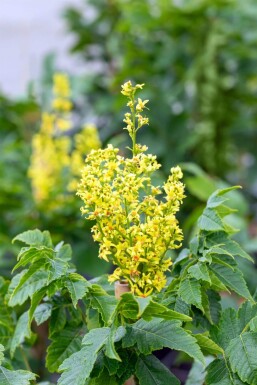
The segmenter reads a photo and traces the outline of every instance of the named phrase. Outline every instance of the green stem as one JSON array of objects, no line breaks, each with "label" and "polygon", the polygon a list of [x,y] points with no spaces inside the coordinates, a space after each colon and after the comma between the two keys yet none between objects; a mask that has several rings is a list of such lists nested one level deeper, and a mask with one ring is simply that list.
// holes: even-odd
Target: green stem
[{"label": "green stem", "polygon": [[19,346],[21,353],[25,366],[28,371],[32,372],[32,370],[29,363],[28,359],[25,353],[23,348],[21,346],[20,347]]},{"label": "green stem", "polygon": [[133,127],[131,139],[132,139],[132,151],[134,157],[136,154],[136,122],[135,106],[134,105],[135,101],[134,100],[134,94],[131,98],[132,104],[131,110],[132,118]]}]

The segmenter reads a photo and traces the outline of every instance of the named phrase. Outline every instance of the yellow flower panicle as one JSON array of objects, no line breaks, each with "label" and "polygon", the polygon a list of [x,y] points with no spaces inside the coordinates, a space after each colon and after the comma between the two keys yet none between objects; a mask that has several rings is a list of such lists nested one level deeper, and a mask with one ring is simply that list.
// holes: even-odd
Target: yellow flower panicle
[{"label": "yellow flower panicle", "polygon": [[36,203],[40,205],[47,201],[50,210],[59,206],[64,199],[64,192],[61,187],[62,185],[63,170],[69,166],[69,152],[71,143],[69,137],[65,136],[65,137],[54,138],[51,134],[54,130],[54,117],[51,115],[43,114],[42,124],[39,133],[34,135],[32,143],[32,150],[31,163],[28,174],[32,182],[33,195]]},{"label": "yellow flower panicle", "polygon": [[132,158],[125,158],[119,155],[119,150],[110,145],[105,149],[93,150],[86,159],[77,193],[85,204],[81,209],[87,219],[97,221],[92,230],[94,240],[100,243],[99,257],[107,261],[112,261],[117,267],[113,274],[109,276],[110,283],[117,280],[125,280],[129,282],[132,290],[138,296],[148,296],[154,291],[160,291],[166,284],[166,272],[172,263],[166,254],[168,250],[180,247],[183,236],[176,217],[177,212],[184,197],[184,186],[181,181],[182,173],[179,167],[172,168],[167,182],[162,186],[153,186],[152,181],[152,174],[160,168],[155,155],[146,154],[147,148],[136,143],[136,132],[141,126],[141,120],[148,124],[148,119],[140,114],[148,101],[135,100],[135,93],[138,88],[142,88],[143,85],[132,86],[131,82],[127,82],[122,87],[122,93],[129,98],[130,115],[125,114],[126,127],[132,139],[133,146],[132,150],[133,154]]},{"label": "yellow flower panicle", "polygon": [[73,176],[68,186],[68,190],[73,192],[77,190],[78,184],[79,178],[80,180],[81,171],[84,166],[85,162],[85,156],[92,150],[96,150],[101,147],[101,143],[98,131],[96,126],[92,124],[86,124],[83,128],[81,132],[77,133],[74,137],[74,149],[70,156],[70,168],[72,176]]},{"label": "yellow flower panicle", "polygon": [[79,178],[79,173],[84,164],[84,159],[87,153],[92,149],[98,149],[101,145],[96,126],[90,125],[86,125],[81,132],[76,134],[74,139],[65,132],[73,127],[70,112],[72,108],[72,104],[69,98],[71,94],[69,82],[67,75],[59,73],[54,76],[52,111],[49,113],[43,113],[40,130],[34,137],[32,143],[32,151],[31,162],[28,174],[31,180],[34,199],[38,206],[42,207],[47,204],[48,210],[59,208],[71,198],[68,192],[76,190]]}]

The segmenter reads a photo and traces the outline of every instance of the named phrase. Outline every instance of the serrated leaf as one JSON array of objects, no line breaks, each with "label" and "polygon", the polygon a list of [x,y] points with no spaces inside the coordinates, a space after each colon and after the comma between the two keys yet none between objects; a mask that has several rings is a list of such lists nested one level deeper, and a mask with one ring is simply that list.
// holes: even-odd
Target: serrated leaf
[{"label": "serrated leaf", "polygon": [[230,293],[229,289],[225,286],[217,276],[210,270],[209,273],[211,281],[211,288],[216,291],[223,291],[228,292]]},{"label": "serrated leaf", "polygon": [[222,265],[215,264],[211,264],[210,268],[220,280],[222,282],[228,287],[238,294],[247,299],[252,300],[252,298],[242,274],[238,269],[232,270]]},{"label": "serrated leaf", "polygon": [[196,264],[192,266],[188,269],[188,273],[194,278],[198,280],[202,280],[211,283],[211,282],[207,266],[205,264],[201,263],[196,263]]},{"label": "serrated leaf", "polygon": [[230,308],[224,310],[220,318],[220,321],[217,329],[211,329],[211,336],[214,341],[225,350],[228,345],[232,339],[236,338],[239,334],[240,333],[239,324],[236,311],[237,310]]},{"label": "serrated leaf", "polygon": [[180,321],[174,320],[167,320],[153,319],[153,321],[147,322],[141,319],[131,326],[127,326],[127,333],[123,340],[123,347],[129,347],[136,344],[140,352],[144,354],[148,354],[155,350],[159,350],[165,347],[172,349],[185,351],[190,356],[204,363],[204,358],[196,341],[196,340],[183,329],[182,330]]},{"label": "serrated leaf", "polygon": [[197,224],[198,224],[199,229],[207,231],[220,231],[224,230],[224,225],[221,218],[219,216],[214,210],[207,208],[206,208],[198,220]]},{"label": "serrated leaf", "polygon": [[58,258],[54,258],[54,259],[48,261],[49,268],[48,279],[48,283],[49,283],[62,277],[62,276],[66,276],[69,266],[67,262],[63,260]]},{"label": "serrated leaf", "polygon": [[52,310],[52,304],[48,303],[45,303],[38,305],[34,313],[35,320],[37,324],[38,325],[39,325],[45,322],[51,316]]},{"label": "serrated leaf", "polygon": [[229,344],[228,348],[226,350],[226,354],[229,358],[229,360],[232,370],[237,373],[241,380],[247,382],[252,385],[257,385],[257,358],[256,354],[257,348],[257,333],[251,332],[246,332],[233,339]]},{"label": "serrated leaf", "polygon": [[72,257],[72,250],[70,245],[68,244],[62,244],[59,248],[55,248],[55,251],[57,251],[56,257],[65,261],[70,261]]},{"label": "serrated leaf", "polygon": [[66,323],[66,315],[65,308],[62,306],[58,307],[60,308],[55,309],[52,311],[52,315],[49,324],[49,332],[51,338],[53,334],[58,332],[62,330],[64,327]]},{"label": "serrated leaf", "polygon": [[29,318],[28,320],[29,324],[29,328],[30,326],[34,316],[34,313],[37,307],[45,295],[47,288],[43,287],[32,295],[31,300],[31,304],[29,310]]},{"label": "serrated leaf", "polygon": [[30,385],[31,381],[35,381],[37,376],[33,373],[24,370],[20,370],[12,371],[3,367],[0,366],[0,384],[3,385]]},{"label": "serrated leaf", "polygon": [[257,316],[257,304],[252,305],[249,301],[245,301],[241,306],[238,311],[238,320],[240,331],[241,333],[243,330],[249,323],[253,318]]},{"label": "serrated leaf", "polygon": [[118,385],[118,384],[114,376],[109,376],[107,371],[105,369],[100,375],[100,376],[91,380],[90,379],[89,385]]},{"label": "serrated leaf", "polygon": [[126,329],[122,326],[118,327],[119,328],[113,327],[111,328],[107,339],[105,345],[105,355],[111,359],[115,359],[119,361],[121,361],[121,360],[115,348],[114,343],[119,341],[123,338],[126,333]]},{"label": "serrated leaf", "polygon": [[59,369],[59,370],[63,372],[61,376],[58,381],[58,385],[84,385],[88,379],[93,368],[95,362],[97,358],[97,354],[103,347],[106,343],[110,332],[110,328],[103,327],[99,329],[94,329],[87,333],[83,339],[82,345],[84,345],[81,350],[73,354],[63,362]]},{"label": "serrated leaf", "polygon": [[207,385],[234,385],[231,381],[230,377],[225,361],[222,359],[215,359],[207,368],[207,375],[205,380],[206,384]]},{"label": "serrated leaf", "polygon": [[94,309],[98,310],[101,315],[105,325],[109,325],[112,321],[113,317],[114,317],[118,301],[114,296],[109,295],[99,286],[94,284],[89,290],[89,294],[88,297],[90,300],[91,305]]},{"label": "serrated leaf", "polygon": [[257,332],[257,315],[256,317],[252,318],[249,324],[249,327],[251,331]]},{"label": "serrated leaf", "polygon": [[222,354],[224,353],[223,349],[220,347],[213,341],[203,334],[194,334],[194,339],[195,337],[198,343],[198,344],[203,352],[206,352],[213,355]]},{"label": "serrated leaf", "polygon": [[29,316],[28,311],[23,314],[22,314],[17,323],[14,333],[11,343],[10,350],[10,351],[12,358],[14,354],[17,347],[24,342],[25,338],[30,338],[31,334],[31,331],[29,325]]},{"label": "serrated leaf", "polygon": [[119,365],[116,372],[117,374],[116,378],[119,385],[123,385],[127,379],[128,379],[135,373],[135,369],[138,357],[138,356],[135,351],[131,350],[124,350],[124,349],[119,352],[122,361]]},{"label": "serrated leaf", "polygon": [[22,233],[16,236],[12,241],[13,243],[16,241],[20,241],[30,246],[36,245],[37,246],[42,245],[42,244],[44,240],[44,236],[42,232],[40,230],[36,229],[34,230],[29,230]]},{"label": "serrated leaf", "polygon": [[[110,375],[114,375],[117,371],[120,365],[121,365],[120,362],[114,359],[110,359],[106,356],[104,356],[104,365],[107,369]],[[127,363],[125,360],[123,364],[126,365]],[[128,352],[124,350],[120,353],[125,352],[127,353]]]},{"label": "serrated leaf", "polygon": [[136,369],[136,375],[139,381],[139,385],[160,385],[164,384],[175,385],[179,385],[181,381],[170,372],[166,366],[164,366],[154,355],[146,356],[140,355],[137,362]]},{"label": "serrated leaf", "polygon": [[18,256],[18,262],[13,269],[14,272],[17,269],[22,266],[25,266],[30,263],[41,262],[43,266],[43,264],[47,261],[52,259],[55,257],[55,253],[53,249],[45,246],[39,246],[37,247],[26,247],[21,249],[21,251]]},{"label": "serrated leaf", "polygon": [[1,343],[0,345],[0,365],[1,365],[4,358],[4,352],[3,354],[4,350],[5,350],[3,345]]},{"label": "serrated leaf", "polygon": [[51,336],[52,341],[47,349],[46,364],[47,369],[51,372],[56,372],[65,359],[69,357],[74,353],[80,350],[81,346],[81,342],[84,335],[87,329],[83,326],[78,328],[71,327],[67,327],[60,332],[55,334]]},{"label": "serrated leaf", "polygon": [[14,307],[12,306],[21,305],[30,297],[37,291],[41,289],[42,287],[46,286],[48,279],[48,272],[44,270],[38,270],[38,265],[34,264],[22,275],[16,287],[13,289],[9,299],[9,306]]},{"label": "serrated leaf", "polygon": [[163,319],[175,319],[184,321],[188,322],[192,320],[192,318],[184,314],[168,308],[164,305],[157,302],[153,300],[150,296],[145,298],[138,297],[134,297],[131,293],[126,293],[122,295],[122,299],[124,299],[124,306],[126,310],[126,303],[129,302],[129,303],[133,300],[137,306],[132,307],[133,311],[133,316],[137,316],[134,319],[142,318],[146,320],[150,320],[154,317],[159,317]]},{"label": "serrated leaf", "polygon": [[223,196],[232,191],[236,189],[240,189],[242,187],[240,186],[234,186],[223,189],[219,189],[213,192],[208,199],[207,203],[207,207],[211,208],[215,208],[219,206],[227,200],[230,198],[228,198]]},{"label": "serrated leaf", "polygon": [[180,297],[177,297],[176,300],[174,310],[179,313],[181,314],[181,313],[189,316],[190,306],[191,305],[189,305],[183,301]]},{"label": "serrated leaf", "polygon": [[80,275],[75,273],[70,273],[65,283],[65,285],[70,293],[74,308],[75,307],[76,307],[79,300],[83,298],[88,290],[88,288],[90,285],[86,279]]},{"label": "serrated leaf", "polygon": [[207,290],[207,294],[209,303],[210,314],[211,318],[213,324],[217,324],[219,320],[221,311],[220,296],[219,294],[214,291],[210,290]]},{"label": "serrated leaf", "polygon": [[179,287],[178,294],[187,304],[196,306],[198,308],[203,311],[201,293],[201,286],[200,282],[195,279],[186,279],[181,282],[181,283]]},{"label": "serrated leaf", "polygon": [[[139,318],[140,311],[139,307],[141,303],[136,300],[135,296],[131,293],[128,292],[123,294],[120,299],[117,308],[117,314],[121,314],[123,317],[131,320],[135,320]],[[150,299],[148,297],[146,306],[148,304],[149,304]],[[141,312],[145,309],[145,305],[143,308],[142,306]]]},{"label": "serrated leaf", "polygon": [[226,250],[229,253],[234,256],[236,256],[249,260],[253,263],[253,260],[241,247],[236,241],[229,239],[227,234],[224,232],[216,232],[218,233],[213,233],[208,235],[206,239],[206,245],[209,249],[210,248],[214,245],[222,243],[222,248]]}]

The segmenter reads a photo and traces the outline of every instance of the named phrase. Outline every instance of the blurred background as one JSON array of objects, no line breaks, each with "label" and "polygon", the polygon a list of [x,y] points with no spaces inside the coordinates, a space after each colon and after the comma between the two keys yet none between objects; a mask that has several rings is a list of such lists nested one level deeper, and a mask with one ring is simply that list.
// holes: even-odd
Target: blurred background
[{"label": "blurred background", "polygon": [[[10,276],[17,250],[10,240],[18,233],[32,228],[49,229],[56,243],[63,239],[73,245],[74,259],[80,273],[92,277],[109,271],[110,267],[97,258],[97,247],[91,239],[90,226],[80,215],[80,200],[75,194],[74,183],[79,180],[79,163],[90,149],[112,143],[126,151],[127,137],[123,130],[124,99],[120,93],[120,85],[130,79],[134,82],[146,84],[140,97],[149,99],[150,126],[143,128],[138,141],[147,145],[150,152],[156,154],[163,166],[157,177],[157,184],[166,179],[171,167],[179,163],[183,169],[187,196],[179,219],[184,232],[186,243],[194,231],[196,222],[208,197],[216,188],[239,184],[244,189],[231,193],[230,205],[238,210],[228,220],[241,231],[235,236],[249,253],[256,257],[257,243],[257,13],[257,0],[56,0],[52,2],[25,0],[2,0],[0,16],[0,48],[1,52],[0,73],[0,263],[1,275]],[[68,74],[71,92],[67,94],[72,105],[60,117],[69,123],[66,130],[47,135],[42,126],[42,113],[53,113],[53,78],[56,73]],[[256,270],[243,260],[242,268],[252,292],[256,289]],[[44,192],[42,197],[37,191]]]}]

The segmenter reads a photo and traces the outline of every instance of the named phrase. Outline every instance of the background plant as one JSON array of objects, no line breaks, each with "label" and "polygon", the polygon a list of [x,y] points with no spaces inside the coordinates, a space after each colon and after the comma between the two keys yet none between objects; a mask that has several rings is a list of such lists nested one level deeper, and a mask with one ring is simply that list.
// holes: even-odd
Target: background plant
[{"label": "background plant", "polygon": [[109,2],[105,0],[81,2],[80,8],[72,7],[66,10],[65,15],[68,29],[76,39],[71,51],[83,58],[88,65],[92,64],[97,69],[83,76],[85,101],[88,110],[99,117],[99,125],[105,138],[111,136],[107,126],[112,127],[112,133],[116,135],[119,119],[113,124],[113,116],[118,114],[122,103],[116,96],[118,85],[131,77],[135,82],[146,82],[150,84],[147,95],[152,102],[149,114],[152,124],[151,129],[141,133],[144,143],[158,154],[167,173],[170,164],[185,161],[194,161],[208,173],[235,183],[243,184],[255,196],[255,178],[256,156],[253,145],[256,135],[256,75],[254,57],[257,42],[254,30],[257,8],[253,0],[243,1],[211,0],[185,2],[147,1],[146,2],[117,0]]}]

